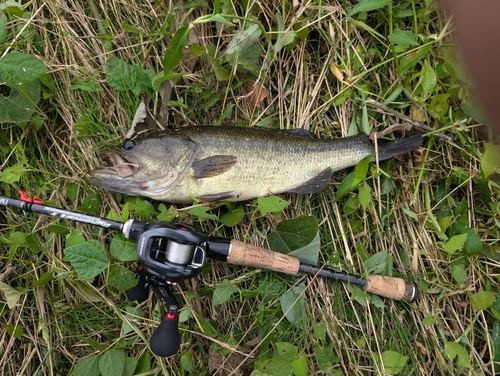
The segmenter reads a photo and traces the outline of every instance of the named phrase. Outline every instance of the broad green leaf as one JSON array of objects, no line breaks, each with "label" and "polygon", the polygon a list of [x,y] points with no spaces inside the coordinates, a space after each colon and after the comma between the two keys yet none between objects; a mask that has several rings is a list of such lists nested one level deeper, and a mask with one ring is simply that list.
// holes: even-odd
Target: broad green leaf
[{"label": "broad green leaf", "polygon": [[[7,97],[0,95],[0,123],[5,122],[24,122],[30,120],[40,99],[41,87],[40,80],[34,80],[30,82],[12,87],[11,86],[10,95]],[[2,78],[0,73],[0,83]]]},{"label": "broad green leaf", "polygon": [[257,42],[261,34],[262,30],[259,24],[251,24],[247,29],[243,30],[238,30],[235,34],[230,42],[226,51],[226,55],[232,55],[237,52],[241,52]]},{"label": "broad green leaf", "polygon": [[282,295],[280,299],[281,307],[282,311],[289,322],[301,329],[307,330],[307,318],[306,305],[303,294],[305,289],[304,283],[291,287],[291,289]]},{"label": "broad green leaf", "polygon": [[7,324],[9,325],[5,325],[5,330],[6,330],[8,334],[17,339],[20,340],[22,339],[23,332],[23,328],[21,325],[13,324]]},{"label": "broad green leaf", "polygon": [[[159,212],[160,212],[157,216],[157,220],[163,221],[170,222],[174,221],[177,215],[177,210],[175,206],[171,205],[167,208],[164,204],[160,204],[158,207]],[[127,217],[128,219],[128,214]]]},{"label": "broad green leaf", "polygon": [[465,271],[465,265],[461,263],[457,264],[453,264],[448,266],[448,268],[453,278],[457,284],[463,284],[467,276],[466,272]]},{"label": "broad green leaf", "polygon": [[214,306],[224,303],[229,300],[232,294],[238,292],[238,288],[233,285],[232,285],[230,281],[226,279],[224,279],[222,283],[214,289],[212,301]]},{"label": "broad green leaf", "polygon": [[7,21],[8,21],[6,16],[3,11],[2,13],[0,10],[0,43],[4,41],[7,35]]},{"label": "broad green leaf", "polygon": [[338,200],[358,186],[358,185],[364,180],[357,176],[356,171],[352,171],[354,172],[349,173],[342,181],[336,193],[336,199]]},{"label": "broad green leaf", "polygon": [[418,45],[418,41],[417,37],[413,32],[405,30],[395,29],[393,33],[388,36],[388,39],[393,43],[397,45],[410,46],[416,46]]},{"label": "broad green leaf", "polygon": [[144,70],[141,66],[137,64],[133,64],[132,66],[135,71],[136,77],[137,77],[135,85],[133,89],[134,94],[139,95],[143,92],[148,93],[152,98],[154,95],[154,91],[152,83],[152,78],[154,77],[154,73],[152,71],[148,71]]},{"label": "broad green leaf", "polygon": [[324,322],[320,322],[313,327],[313,336],[318,339],[324,341],[326,338],[326,323]]},{"label": "broad green leaf", "polygon": [[481,168],[485,177],[488,177],[495,173],[500,167],[500,145],[497,145],[489,143],[484,143],[484,152],[481,158]]},{"label": "broad green leaf", "polygon": [[25,53],[15,51],[11,51],[0,60],[0,77],[8,86],[15,87],[21,84],[26,84],[39,79],[42,74],[46,73],[47,69],[45,65],[40,62],[35,58]]},{"label": "broad green leaf", "polygon": [[135,211],[135,215],[143,219],[147,219],[157,214],[157,212],[153,205],[148,201],[141,199],[137,199],[136,203],[134,211]]},{"label": "broad green leaf", "polygon": [[277,226],[276,231],[268,236],[268,242],[270,247],[273,251],[293,255],[297,257],[303,262],[312,265],[317,265],[320,246],[320,242],[317,218],[313,216],[300,216],[294,219],[283,221]]},{"label": "broad green leaf", "polygon": [[[136,306],[126,306],[125,309],[126,313],[125,315],[127,319],[131,322],[137,322],[140,318],[144,317],[144,312],[141,310]],[[122,323],[122,334],[127,334],[135,330],[133,328],[127,320],[123,320]]]},{"label": "broad green leaf", "polygon": [[433,92],[437,82],[436,74],[430,64],[425,59],[420,78],[420,82],[422,89],[421,97],[423,101],[427,100]]},{"label": "broad green leaf", "polygon": [[2,282],[0,282],[0,291],[2,291],[6,299],[7,304],[10,309],[12,309],[20,298],[21,294],[19,291],[7,284]]},{"label": "broad green leaf", "polygon": [[193,361],[192,356],[190,352],[186,352],[181,356],[180,361],[182,369],[190,373],[193,371]]},{"label": "broad green leaf", "polygon": [[124,350],[112,348],[104,352],[101,356],[99,360],[99,369],[102,375],[111,376],[122,376],[125,368],[125,354]]},{"label": "broad green leaf", "polygon": [[423,46],[418,48],[418,50],[414,53],[409,54],[402,58],[401,58],[400,62],[399,67],[398,67],[401,74],[402,74],[406,73],[409,69],[413,68],[424,56],[426,56],[429,51],[431,47],[431,45],[426,45],[428,46]]},{"label": "broad green leaf", "polygon": [[470,355],[460,343],[454,342],[446,342],[444,348],[445,352],[452,362],[456,357],[458,360],[456,365],[471,369],[472,367],[470,360]]},{"label": "broad green leaf", "polygon": [[291,366],[294,374],[294,376],[307,376],[309,375],[309,371],[307,359],[306,357],[301,357],[296,359],[291,362]]},{"label": "broad green leaf", "polygon": [[285,359],[289,361],[292,361],[296,359],[298,354],[298,347],[290,343],[286,342],[276,342],[275,344],[277,351],[281,358]]},{"label": "broad green leaf", "polygon": [[463,247],[464,253],[470,255],[477,255],[482,253],[483,247],[482,242],[477,233],[471,228],[461,223],[455,223],[453,227],[458,233],[463,234],[467,234],[467,238]]},{"label": "broad green leaf", "polygon": [[228,227],[232,227],[237,225],[241,222],[245,215],[245,211],[243,206],[238,206],[238,207],[232,210],[227,213],[222,214],[219,219],[219,221],[223,224]]},{"label": "broad green leaf", "polygon": [[138,363],[138,360],[135,358],[131,357],[127,357],[125,360],[125,365],[124,369],[123,374],[122,376],[132,376],[136,374],[135,371],[137,367]]},{"label": "broad green leaf", "polygon": [[107,277],[107,281],[112,287],[122,291],[125,291],[134,287],[138,284],[138,279],[134,278],[134,273],[130,270],[126,268],[121,265],[113,265],[109,268],[109,272]]},{"label": "broad green leaf", "polygon": [[389,255],[387,251],[381,251],[368,258],[364,263],[365,267],[369,274],[375,274],[380,275],[385,273],[390,265],[391,261]]},{"label": "broad green leaf", "polygon": [[428,110],[432,117],[439,119],[447,114],[449,109],[449,105],[448,100],[450,95],[446,93],[438,94],[431,97],[431,102],[429,103]]},{"label": "broad green leaf", "polygon": [[364,209],[366,209],[371,201],[371,188],[368,186],[362,186],[358,187],[358,192],[359,202],[363,208]]},{"label": "broad green leaf", "polygon": [[388,5],[392,4],[392,0],[361,0],[348,12],[347,17],[351,17],[356,14],[362,12],[366,12],[374,10],[379,9]]},{"label": "broad green leaf", "polygon": [[471,300],[474,307],[480,310],[485,310],[492,306],[493,305],[495,301],[496,295],[494,292],[488,291],[482,291],[471,295]]},{"label": "broad green leaf", "polygon": [[286,207],[291,203],[277,196],[270,196],[268,197],[259,197],[257,200],[257,206],[259,210],[263,216],[267,215],[269,213],[277,213],[282,211]]},{"label": "broad green leaf", "polygon": [[105,69],[106,73],[106,80],[109,86],[114,89],[118,91],[122,91],[131,90],[135,87],[137,78],[137,73],[135,69],[124,61],[115,57],[111,57],[106,63]]},{"label": "broad green leaf", "polygon": [[193,26],[191,23],[189,26],[185,26],[178,29],[172,38],[167,49],[166,49],[163,62],[163,69],[164,75],[169,74],[177,65],[180,61],[182,57],[183,50],[187,45],[189,41],[190,30]]},{"label": "broad green leaf", "polygon": [[3,182],[9,184],[19,181],[21,176],[26,172],[29,171],[26,167],[21,164],[15,164],[15,165],[5,168],[1,173],[0,178],[0,182]]},{"label": "broad green leaf", "polygon": [[387,350],[382,353],[381,358],[385,370],[387,375],[395,375],[401,372],[404,368],[407,362],[409,357],[401,354],[395,351]]},{"label": "broad green leaf", "polygon": [[104,270],[108,265],[108,259],[106,253],[102,244],[95,240],[90,240],[83,243],[69,247],[64,249],[64,254],[80,277],[87,279],[92,279]]},{"label": "broad green leaf", "polygon": [[110,252],[112,256],[116,259],[120,261],[134,261],[138,260],[137,249],[137,243],[125,238],[122,234],[118,233],[113,238],[110,245]]},{"label": "broad green leaf", "polygon": [[99,368],[99,359],[97,355],[93,355],[82,359],[76,364],[73,374],[75,376],[99,376],[100,373]]},{"label": "broad green leaf", "polygon": [[492,326],[491,335],[492,342],[493,344],[493,359],[496,363],[500,361],[500,321],[495,321]]},{"label": "broad green leaf", "polygon": [[456,235],[450,238],[443,246],[444,249],[450,253],[453,253],[457,251],[462,249],[467,239],[467,233],[463,233],[465,234]]},{"label": "broad green leaf", "polygon": [[53,272],[45,272],[47,273],[43,273],[39,278],[39,279],[33,282],[30,287],[33,287],[42,286],[46,284],[51,281],[55,280],[56,278]]},{"label": "broad green leaf", "polygon": [[85,242],[85,238],[81,233],[79,229],[75,229],[66,236],[65,241],[65,248],[80,244]]},{"label": "broad green leaf", "polygon": [[188,210],[187,213],[196,217],[200,219],[217,219],[217,215],[210,213],[206,212],[210,210],[210,208],[206,206],[197,206],[199,207],[195,207]]},{"label": "broad green leaf", "polygon": [[138,364],[135,371],[137,375],[142,374],[147,374],[151,369],[151,360],[152,356],[150,351],[144,351],[142,355],[140,357],[138,361]]}]

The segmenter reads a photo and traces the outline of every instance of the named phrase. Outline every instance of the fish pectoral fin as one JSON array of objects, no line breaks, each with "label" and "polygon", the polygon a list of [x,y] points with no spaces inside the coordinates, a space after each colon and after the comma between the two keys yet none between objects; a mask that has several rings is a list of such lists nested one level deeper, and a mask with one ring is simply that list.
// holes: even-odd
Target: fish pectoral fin
[{"label": "fish pectoral fin", "polygon": [[221,174],[231,169],[237,161],[237,157],[233,155],[217,155],[197,160],[191,165],[194,171],[194,178],[206,178],[216,176]]},{"label": "fish pectoral fin", "polygon": [[316,193],[324,189],[329,183],[333,172],[331,168],[327,168],[321,172],[316,176],[312,178],[303,184],[291,190],[290,192],[299,194]]},{"label": "fish pectoral fin", "polygon": [[234,199],[238,198],[238,194],[234,191],[226,191],[228,192],[223,192],[215,194],[209,194],[196,197],[197,200],[204,202],[218,202],[226,200]]}]

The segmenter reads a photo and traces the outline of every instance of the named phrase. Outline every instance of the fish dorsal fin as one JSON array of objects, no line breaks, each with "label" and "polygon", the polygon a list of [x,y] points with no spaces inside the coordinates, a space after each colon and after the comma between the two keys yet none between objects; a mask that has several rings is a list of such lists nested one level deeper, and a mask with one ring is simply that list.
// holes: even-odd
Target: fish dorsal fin
[{"label": "fish dorsal fin", "polygon": [[297,128],[293,129],[288,129],[280,130],[280,132],[300,137],[309,138],[317,138],[317,137],[314,133],[303,128]]},{"label": "fish dorsal fin", "polygon": [[192,167],[194,171],[194,178],[206,178],[216,176],[221,174],[231,169],[237,161],[237,157],[233,155],[217,155],[197,160],[193,163]]},{"label": "fish dorsal fin", "polygon": [[329,183],[333,172],[331,168],[327,168],[314,177],[309,180],[303,184],[291,190],[292,193],[304,194],[311,193],[316,193],[324,189]]}]

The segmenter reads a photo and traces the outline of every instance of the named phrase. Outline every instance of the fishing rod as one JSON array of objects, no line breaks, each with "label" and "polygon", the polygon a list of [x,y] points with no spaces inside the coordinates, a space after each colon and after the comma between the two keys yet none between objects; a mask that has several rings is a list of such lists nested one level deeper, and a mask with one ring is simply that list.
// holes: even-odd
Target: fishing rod
[{"label": "fishing rod", "polygon": [[236,265],[247,266],[295,275],[300,273],[314,275],[360,287],[364,291],[399,301],[414,302],[418,297],[419,292],[416,283],[399,278],[371,275],[365,278],[359,275],[335,271],[331,269],[302,263],[298,258],[234,240],[218,237],[210,237],[193,226],[184,223],[154,222],[150,223],[132,219],[125,222],[120,222],[45,205],[38,197],[30,198],[24,191],[19,191],[21,198],[16,199],[0,195],[0,205],[16,208],[28,212],[33,212],[122,232],[125,238],[137,241],[137,253],[140,263],[134,276],[139,280],[136,287],[126,291],[127,298],[141,302],[149,297],[148,289],[151,289],[166,309],[160,324],[150,338],[150,350],[158,356],[167,357],[176,354],[180,346],[180,337],[178,327],[178,315],[179,305],[173,294],[173,286],[185,279],[192,278],[199,274],[205,261],[206,257]]}]

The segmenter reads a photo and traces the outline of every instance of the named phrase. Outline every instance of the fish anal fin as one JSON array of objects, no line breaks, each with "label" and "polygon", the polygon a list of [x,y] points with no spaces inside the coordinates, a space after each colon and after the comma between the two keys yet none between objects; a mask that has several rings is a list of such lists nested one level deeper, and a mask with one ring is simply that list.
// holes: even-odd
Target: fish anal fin
[{"label": "fish anal fin", "polygon": [[215,194],[209,194],[196,197],[196,199],[202,202],[219,202],[221,201],[234,199],[239,197],[235,191],[226,191],[228,192],[223,192]]},{"label": "fish anal fin", "polygon": [[216,176],[221,174],[231,169],[237,161],[237,157],[233,155],[217,155],[197,160],[193,163],[192,167],[194,171],[194,178],[206,178]]},{"label": "fish anal fin", "polygon": [[291,190],[292,193],[304,194],[311,193],[315,193],[319,192],[325,188],[329,183],[333,172],[331,168],[327,168],[314,177],[309,180],[303,184]]}]

